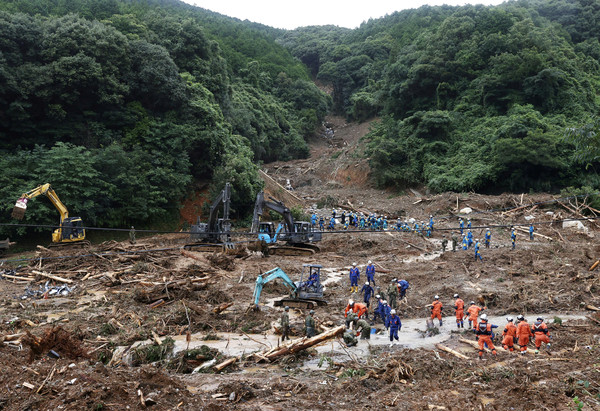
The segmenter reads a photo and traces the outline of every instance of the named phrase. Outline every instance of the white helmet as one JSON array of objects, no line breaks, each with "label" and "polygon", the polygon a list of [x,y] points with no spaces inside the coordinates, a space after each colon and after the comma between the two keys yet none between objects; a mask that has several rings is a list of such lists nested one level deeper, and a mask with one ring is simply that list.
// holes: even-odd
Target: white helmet
[{"label": "white helmet", "polygon": [[353,305],[354,303],[354,301],[353,300],[349,300],[348,303],[349,305]]},{"label": "white helmet", "polygon": [[522,315],[518,315],[517,318],[517,320],[521,320],[520,321],[524,320],[524,316]]},{"label": "white helmet", "polygon": [[459,294],[454,294],[453,298],[459,298]]},{"label": "white helmet", "polygon": [[486,314],[482,314],[480,317],[481,320],[483,321],[487,321],[487,316]]},{"label": "white helmet", "polygon": [[513,322],[513,318],[514,317],[510,316],[505,319],[509,322]]},{"label": "white helmet", "polygon": [[396,310],[394,309],[393,308],[390,312],[390,314],[396,314]]},{"label": "white helmet", "polygon": [[369,284],[368,280],[366,283],[365,281],[365,285],[369,285]]},{"label": "white helmet", "polygon": [[381,298],[381,297],[378,293],[376,296],[377,299]]},{"label": "white helmet", "polygon": [[383,300],[383,302],[382,303],[387,305],[387,300]]},{"label": "white helmet", "polygon": [[372,264],[372,261],[370,260],[369,259],[368,264]]},{"label": "white helmet", "polygon": [[354,262],[354,263],[351,264],[354,266],[356,266],[358,264]]},{"label": "white helmet", "polygon": [[436,294],[434,297],[435,300],[438,300],[439,298],[438,294],[437,296]]},{"label": "white helmet", "polygon": [[473,301],[471,301],[470,304],[473,305],[476,303]]}]

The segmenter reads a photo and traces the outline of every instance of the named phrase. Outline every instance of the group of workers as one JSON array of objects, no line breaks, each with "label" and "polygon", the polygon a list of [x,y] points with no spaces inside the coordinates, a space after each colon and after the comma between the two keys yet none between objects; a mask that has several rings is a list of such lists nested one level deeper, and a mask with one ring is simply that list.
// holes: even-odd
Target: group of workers
[{"label": "group of workers", "polygon": [[[330,218],[316,212],[313,212],[311,216],[311,225],[316,229],[317,225],[321,231],[328,230],[336,230],[339,223],[342,230],[346,230],[350,228],[365,230],[388,230],[388,221],[387,216],[374,214],[366,215],[362,213],[348,212],[342,209],[340,214],[333,208]],[[327,223],[327,227],[325,227],[326,221]]]},{"label": "group of workers", "polygon": [[[389,332],[390,346],[399,341],[398,333],[402,326],[401,320],[396,311],[398,299],[403,300],[409,287],[408,280],[394,278],[386,290],[387,296],[375,282],[376,268],[370,259],[365,268],[366,281],[360,290],[363,299],[362,303],[350,300],[344,312],[346,328],[343,338],[347,346],[355,346],[358,342],[357,335],[369,340],[373,324],[381,321]],[[457,328],[464,329],[464,321],[468,320],[468,327],[475,333],[479,348],[479,358],[483,358],[484,348],[488,347],[495,356],[496,350],[493,341],[496,335],[494,331],[498,326],[490,323],[486,314],[480,313],[487,308],[477,305],[473,300],[465,310],[465,303],[458,294],[454,294],[454,308]],[[507,323],[502,333],[502,348],[514,352],[515,344],[519,344],[521,355],[526,353],[529,342],[534,340],[537,354],[544,342],[550,348],[550,335],[544,320],[540,317],[530,326],[522,315],[518,315],[516,324],[512,317],[507,317]],[[344,228],[351,226],[362,229],[387,230],[387,217],[343,212],[338,216],[334,208],[328,228],[334,230],[339,217]],[[473,247],[476,260],[484,261],[480,253],[481,245],[479,239],[473,236],[471,219],[464,220],[459,217],[459,230],[462,237],[461,244],[463,249],[467,250]],[[430,236],[434,228],[434,218],[430,216],[429,222],[417,222],[411,227],[408,220],[397,219],[396,231],[414,232]],[[437,319],[440,327],[443,326],[442,312],[444,307],[437,294],[429,305],[431,321]],[[361,274],[358,264],[353,262],[349,271],[350,289],[351,294],[358,293]],[[305,320],[305,330],[307,338],[316,335],[314,310],[311,310]],[[283,339],[289,338],[289,307],[285,307],[281,322]],[[317,224],[324,230],[324,217],[313,213],[311,220],[313,227]],[[490,228],[486,228],[483,240],[484,247],[489,249],[492,235]],[[456,251],[459,241],[456,232],[451,232],[451,250]],[[516,229],[511,225],[510,232],[512,248],[516,246]],[[446,251],[449,242],[444,234],[442,238],[442,252]],[[377,305],[372,308],[373,316],[369,318],[372,297],[376,298]],[[530,241],[534,239],[534,227],[531,223],[529,230]]]},{"label": "group of workers", "polygon": [[[402,326],[401,320],[395,309],[391,307],[377,294],[378,306],[374,311],[373,318],[369,322],[369,308],[367,304],[355,302],[350,299],[344,311],[346,330],[343,336],[344,341],[347,346],[355,346],[358,342],[357,336],[360,335],[361,339],[370,339],[372,326],[380,319],[389,333],[390,347],[400,342],[398,334]],[[519,346],[520,354],[524,355],[527,351],[529,343],[533,341],[536,347],[535,354],[539,353],[543,343],[549,349],[551,337],[547,326],[542,317],[538,317],[533,324],[529,325],[523,315],[518,314],[516,324],[511,316],[506,318],[507,322],[502,333],[501,345],[506,351],[515,351],[515,344]],[[454,309],[457,329],[465,328],[464,321],[468,319],[468,328],[475,333],[479,349],[479,358],[482,359],[486,346],[495,357],[497,353],[494,343],[496,335],[494,331],[498,326],[490,322],[486,314],[481,312],[487,309],[471,301],[469,307],[465,310],[465,303],[458,294],[454,294]],[[437,294],[429,305],[431,321],[438,319],[440,328],[443,324],[442,313],[444,307]],[[305,319],[305,333],[308,338],[316,336],[316,328],[314,314],[314,310],[310,310],[308,315]],[[281,322],[282,341],[289,338],[289,307],[286,306],[282,315]],[[393,282],[398,287],[398,282],[394,278]]]},{"label": "group of workers", "polygon": [[[311,223],[314,229],[318,226],[321,231],[328,230],[335,230],[338,223],[339,218],[342,228],[347,230],[350,227],[358,229],[381,230],[388,230],[388,221],[386,216],[374,214],[366,215],[362,213],[346,212],[343,209],[339,215],[334,208],[326,226],[326,217],[315,212],[311,216]],[[451,239],[450,239],[452,251],[456,251],[459,243],[463,250],[467,250],[473,247],[475,260],[483,261],[481,254],[481,244],[479,239],[474,237],[472,230],[472,221],[468,217],[466,222],[461,216],[458,221],[460,236],[460,242],[455,232],[451,232]],[[411,232],[423,235],[427,237],[431,237],[435,224],[433,215],[429,215],[429,222],[410,219],[403,220],[398,216],[395,231]],[[486,249],[490,247],[492,233],[489,227],[486,228],[483,240],[483,244]],[[514,226],[510,226],[511,249],[516,249],[516,231]],[[445,235],[442,236],[442,251],[445,251],[449,242]],[[529,230],[529,236],[530,240],[534,240],[534,225],[530,223]]]},{"label": "group of workers", "polygon": [[[367,299],[366,296],[370,294],[369,289],[371,290],[371,295],[373,290],[370,284],[372,283],[375,287],[375,267],[370,259],[365,269],[366,281],[367,281],[360,292],[365,294],[365,299]],[[355,293],[359,292],[358,287],[358,283],[360,280],[360,271],[358,267],[357,268],[357,263],[353,263],[349,271],[350,289],[350,293]],[[370,299],[370,297],[367,298]]]}]

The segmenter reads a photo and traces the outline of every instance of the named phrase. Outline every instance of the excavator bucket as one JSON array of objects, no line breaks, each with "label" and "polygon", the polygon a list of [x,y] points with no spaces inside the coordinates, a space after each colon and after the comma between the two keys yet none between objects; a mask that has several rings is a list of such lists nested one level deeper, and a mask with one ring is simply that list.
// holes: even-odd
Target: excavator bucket
[{"label": "excavator bucket", "polygon": [[16,219],[21,220],[23,219],[27,207],[27,203],[28,199],[26,198],[19,198],[16,203],[13,209],[11,216]]}]

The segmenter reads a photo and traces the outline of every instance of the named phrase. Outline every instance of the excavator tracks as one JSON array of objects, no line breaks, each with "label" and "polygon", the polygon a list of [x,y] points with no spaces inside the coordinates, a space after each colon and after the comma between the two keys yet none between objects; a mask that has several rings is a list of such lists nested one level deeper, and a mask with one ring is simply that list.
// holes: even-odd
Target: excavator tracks
[{"label": "excavator tracks", "polygon": [[288,306],[292,308],[311,309],[315,308],[317,306],[324,306],[328,303],[324,300],[314,300],[291,298],[285,298],[283,299],[274,301],[274,306]]},{"label": "excavator tracks", "polygon": [[46,247],[50,249],[55,248],[53,249],[60,248],[64,248],[85,247],[89,247],[91,246],[91,242],[87,240],[83,240],[79,241],[64,242],[58,243],[51,243]]},{"label": "excavator tracks", "polygon": [[305,247],[285,246],[269,246],[268,251],[269,255],[292,256],[310,256],[316,253],[314,249]]},{"label": "excavator tracks", "polygon": [[184,250],[199,252],[213,253],[214,252],[222,252],[226,250],[224,244],[211,244],[195,243],[193,244],[187,244],[183,246]]}]

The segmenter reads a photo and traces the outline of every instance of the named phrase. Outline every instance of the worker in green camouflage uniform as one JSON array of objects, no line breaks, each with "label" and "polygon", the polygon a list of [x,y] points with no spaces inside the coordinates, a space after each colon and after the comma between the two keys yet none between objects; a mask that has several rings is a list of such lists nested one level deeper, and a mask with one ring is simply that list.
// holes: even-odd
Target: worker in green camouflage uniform
[{"label": "worker in green camouflage uniform", "polygon": [[361,339],[370,339],[371,326],[370,325],[366,320],[362,319],[361,319],[359,320],[358,320],[356,329],[361,332],[360,333]]},{"label": "worker in green camouflage uniform", "polygon": [[129,240],[132,245],[136,243],[136,235],[134,227],[135,226],[131,226],[131,228],[129,234]]},{"label": "worker in green camouflage uniform", "polygon": [[343,335],[343,337],[344,343],[349,347],[356,346],[358,342],[358,341],[353,331],[347,329]]},{"label": "worker in green camouflage uniform", "polygon": [[289,323],[289,307],[285,305],[284,311],[281,317],[281,323],[282,343],[286,338],[290,341],[289,332],[290,328]]},{"label": "worker in green camouflage uniform", "polygon": [[[346,319],[346,328],[350,329],[351,328],[356,328],[358,318],[357,314],[351,311],[349,312],[348,313]],[[351,324],[355,325],[353,326],[355,327],[350,327]]]},{"label": "worker in green camouflage uniform", "polygon": [[387,291],[388,295],[388,303],[392,309],[395,309],[397,306],[398,291],[397,284],[397,279],[393,279]]},{"label": "worker in green camouflage uniform", "polygon": [[313,316],[315,312],[313,311],[315,310],[310,310],[309,315],[306,317],[305,322],[306,333],[306,337],[310,338],[316,335],[315,326],[315,321]]}]

